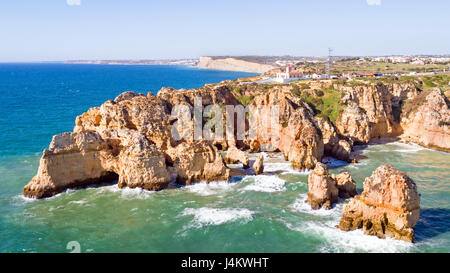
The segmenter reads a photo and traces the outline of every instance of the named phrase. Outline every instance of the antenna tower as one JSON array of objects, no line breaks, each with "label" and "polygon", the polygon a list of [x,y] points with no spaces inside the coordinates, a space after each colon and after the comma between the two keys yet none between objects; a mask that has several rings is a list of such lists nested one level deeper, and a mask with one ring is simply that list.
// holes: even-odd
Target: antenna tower
[{"label": "antenna tower", "polygon": [[327,69],[327,77],[330,78],[331,78],[330,68],[331,66],[331,55],[333,50],[332,48],[328,48],[328,54]]}]

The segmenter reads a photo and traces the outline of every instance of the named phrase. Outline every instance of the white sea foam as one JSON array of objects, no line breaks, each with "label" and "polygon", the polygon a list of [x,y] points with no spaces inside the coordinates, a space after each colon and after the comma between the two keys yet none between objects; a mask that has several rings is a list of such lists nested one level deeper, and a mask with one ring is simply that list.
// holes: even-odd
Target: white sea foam
[{"label": "white sea foam", "polygon": [[64,206],[55,206],[57,207],[50,206],[48,210],[49,212],[60,209],[64,208]]},{"label": "white sea foam", "polygon": [[99,193],[103,193],[103,192],[107,191],[115,193],[120,193],[121,197],[125,199],[146,199],[150,197],[156,191],[150,191],[139,188],[120,188],[115,183],[115,185],[100,187],[102,188],[98,188]]},{"label": "white sea foam", "polygon": [[33,198],[24,196],[23,194],[18,194],[20,195],[15,195],[17,196],[13,197],[13,199],[26,202],[33,202],[38,200],[37,198]]},{"label": "white sea foam", "polygon": [[430,149],[423,147],[417,144],[411,143],[394,142],[392,143],[386,144],[386,145],[399,147],[401,149],[389,150],[391,153],[392,151],[399,152],[415,153],[424,150],[430,150]]},{"label": "white sea foam", "polygon": [[207,196],[225,192],[233,188],[234,185],[236,185],[235,183],[231,183],[227,181],[217,181],[219,182],[203,183],[197,183],[192,185],[186,186],[187,191],[195,194],[203,196]]},{"label": "white sea foam", "polygon": [[327,210],[323,208],[317,210],[313,210],[310,205],[310,204],[305,202],[307,199],[307,194],[301,194],[300,197],[295,200],[293,204],[290,205],[290,209],[294,211],[320,216],[334,216],[336,217],[341,215],[341,208],[342,208],[344,204],[343,203],[339,203],[334,205],[333,209]]},{"label": "white sea foam", "polygon": [[264,171],[267,172],[278,172],[282,173],[293,174],[307,175],[312,171],[310,170],[299,170],[293,169],[290,162],[271,162],[269,163],[264,163]]},{"label": "white sea foam", "polygon": [[79,204],[80,205],[87,204],[87,201],[82,199],[83,200],[71,201],[70,200],[69,204]]},{"label": "white sea foam", "polygon": [[338,223],[338,221],[335,220],[326,222],[309,221],[294,229],[305,233],[311,233],[317,236],[321,237],[325,240],[320,248],[324,252],[404,252],[409,252],[414,246],[413,244],[389,238],[385,239],[381,239],[375,236],[365,235],[362,230],[348,231],[343,231],[335,227]]},{"label": "white sea foam", "polygon": [[241,190],[245,191],[269,192],[275,192],[284,191],[286,190],[285,185],[286,181],[276,176],[272,175],[257,175],[259,176],[245,177],[243,181],[250,179],[254,179],[254,182],[249,185],[248,185]]},{"label": "white sea foam", "polygon": [[348,162],[343,161],[332,157],[323,157],[322,159],[322,163],[324,163],[329,167],[339,167],[343,166],[348,165]]},{"label": "white sea foam", "polygon": [[346,168],[358,169],[362,166],[368,165],[369,163],[369,161],[365,161],[361,162],[361,161],[357,163],[353,163],[346,166]]},{"label": "white sea foam", "polygon": [[[362,230],[358,230],[346,232],[336,228],[340,220],[344,203],[338,203],[333,209],[329,210],[320,209],[318,210],[312,210],[309,204],[305,203],[306,197],[305,193],[290,206],[292,210],[310,214],[326,218],[303,222],[296,226],[283,220],[283,222],[288,228],[302,233],[320,237],[323,241],[322,245],[319,247],[321,252],[404,252],[411,251],[414,246],[413,244],[388,238],[386,239],[381,239],[374,236],[365,235]],[[331,218],[331,220],[326,220]]]},{"label": "white sea foam", "polygon": [[232,222],[240,220],[246,223],[252,220],[253,212],[247,209],[238,209],[226,208],[222,209],[216,208],[208,208],[198,208],[197,209],[191,208],[186,208],[182,214],[183,216],[190,215],[194,216],[193,222],[194,226],[200,228],[204,226],[213,225],[220,225],[228,222]]}]

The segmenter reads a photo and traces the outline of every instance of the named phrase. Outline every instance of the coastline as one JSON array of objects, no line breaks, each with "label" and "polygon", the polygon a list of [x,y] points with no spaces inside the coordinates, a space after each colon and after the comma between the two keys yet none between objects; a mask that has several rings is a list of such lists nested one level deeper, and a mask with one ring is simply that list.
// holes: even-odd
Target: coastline
[{"label": "coastline", "polygon": [[[52,197],[42,200],[17,198],[18,185],[22,185],[37,169],[37,156],[32,168],[20,175],[16,169],[10,172],[14,179],[4,185],[15,184],[13,192],[16,199],[8,198],[6,202],[14,202],[18,214],[21,210],[36,216],[30,216],[31,224],[38,219],[45,219],[59,224],[58,217],[70,217],[70,223],[82,228],[81,217],[91,226],[124,218],[129,219],[135,224],[126,228],[131,232],[146,234],[145,230],[159,230],[154,236],[161,238],[177,236],[178,240],[194,240],[197,231],[202,230],[218,242],[207,249],[214,251],[234,251],[232,246],[224,247],[219,235],[242,230],[262,229],[270,236],[270,229],[282,229],[283,233],[276,236],[291,251],[297,252],[340,251],[346,252],[361,251],[413,252],[429,250],[428,242],[438,245],[441,237],[428,234],[435,228],[428,209],[445,209],[442,203],[444,185],[447,170],[431,165],[445,162],[448,154],[420,147],[418,152],[414,145],[391,143],[374,145],[372,140],[361,152],[367,157],[360,159],[358,163],[338,162],[330,161],[330,172],[334,174],[343,171],[349,171],[357,183],[358,192],[362,190],[362,182],[381,163],[388,162],[414,178],[424,199],[424,215],[417,229],[418,242],[414,244],[368,236],[359,231],[344,232],[334,228],[338,222],[346,201],[341,200],[329,210],[313,210],[303,202],[307,199],[308,185],[307,177],[313,172],[293,168],[290,162],[285,160],[282,153],[265,153],[248,154],[251,163],[258,154],[264,154],[265,173],[254,176],[251,170],[241,170],[241,175],[232,177],[230,182],[220,179],[216,182],[203,183],[208,180],[193,181],[192,185],[175,184],[162,191],[150,191],[144,188],[119,187],[103,184],[71,189],[66,189]],[[207,93],[206,90],[219,86],[240,87],[238,79],[181,91],[169,89],[165,92],[188,95],[192,92],[205,92],[204,95],[211,94],[217,99],[227,92]],[[170,251],[170,249],[150,243],[144,238],[137,236],[144,244],[136,242],[132,250],[145,251],[151,246],[152,250]],[[107,251],[114,245],[108,244],[101,246],[94,238],[90,247],[95,252]],[[106,203],[110,207],[121,207],[118,211],[108,213],[99,221],[98,214]],[[260,92],[265,86],[249,85],[247,90],[241,90],[241,95],[249,96],[255,92]],[[227,240],[245,242],[247,249],[260,249],[245,238],[238,237]],[[200,250],[205,246],[200,245],[196,248],[184,249],[182,245],[172,244],[172,248],[183,249],[187,252]],[[36,243],[29,247],[30,251],[44,251],[44,247]],[[324,226],[321,230],[331,236],[324,236],[309,227]],[[301,238],[308,242],[309,248],[301,244],[291,238]],[[64,248],[59,249],[56,243],[48,247],[58,252],[65,252]],[[246,236],[253,240],[264,241],[263,235],[257,239],[253,233]],[[264,246],[264,249],[273,249],[282,247],[277,242],[272,246]],[[113,223],[111,234],[123,228]],[[144,213],[150,213],[153,219],[151,224],[143,220],[149,216]],[[53,233],[62,232],[61,226],[55,226]],[[241,163],[227,167],[241,169]],[[9,167],[23,163],[20,158]],[[128,242],[123,238],[119,237],[118,242]],[[354,145],[354,150],[359,151],[361,147]],[[165,210],[159,210],[156,206],[164,206]],[[265,223],[268,229],[264,229],[261,223]],[[144,231],[139,229],[142,225],[146,227]],[[215,229],[218,237],[211,233]],[[163,98],[164,91],[158,96]],[[432,175],[428,172],[433,167]],[[161,226],[168,231],[161,231]],[[170,96],[169,101],[176,100]],[[125,101],[133,102],[133,98]],[[426,161],[432,159],[435,163]],[[372,246],[366,246],[369,241]],[[41,229],[39,225],[34,229]]]}]

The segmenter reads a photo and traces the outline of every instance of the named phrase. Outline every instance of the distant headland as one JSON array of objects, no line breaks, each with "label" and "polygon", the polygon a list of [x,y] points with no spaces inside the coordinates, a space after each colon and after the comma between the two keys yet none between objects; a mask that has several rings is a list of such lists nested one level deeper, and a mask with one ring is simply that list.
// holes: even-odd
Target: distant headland
[{"label": "distant headland", "polygon": [[258,56],[202,56],[198,58],[152,60],[151,59],[129,60],[71,60],[63,61],[63,63],[74,64],[91,64],[114,65],[180,65],[196,67],[207,69],[261,73],[273,72],[277,69],[281,69],[290,64],[297,67],[302,67],[306,70],[316,73],[327,73],[327,65],[330,61],[334,68],[329,72],[333,74],[355,72],[357,69],[360,74],[375,73],[399,73],[408,74],[412,72],[437,72],[450,70],[450,55],[405,55],[383,56],[305,56]]}]

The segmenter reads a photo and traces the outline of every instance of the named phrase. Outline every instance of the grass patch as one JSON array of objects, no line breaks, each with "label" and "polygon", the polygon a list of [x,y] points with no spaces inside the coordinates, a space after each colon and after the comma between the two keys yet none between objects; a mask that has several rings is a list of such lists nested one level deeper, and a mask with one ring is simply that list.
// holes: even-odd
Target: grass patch
[{"label": "grass patch", "polygon": [[343,106],[341,102],[341,91],[330,88],[326,88],[321,90],[315,90],[313,94],[307,93],[299,95],[314,111],[316,116],[324,118],[334,123],[340,115],[343,110]]}]

